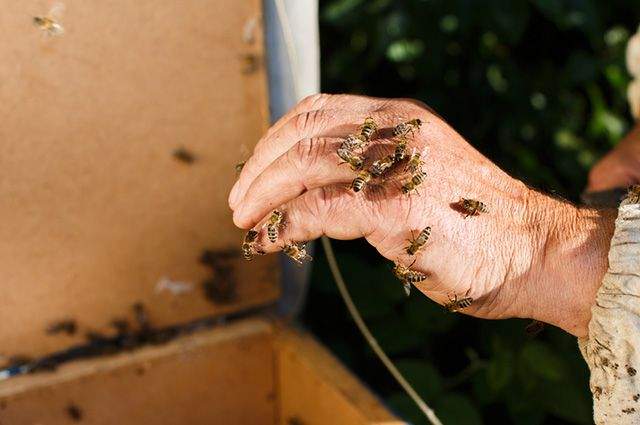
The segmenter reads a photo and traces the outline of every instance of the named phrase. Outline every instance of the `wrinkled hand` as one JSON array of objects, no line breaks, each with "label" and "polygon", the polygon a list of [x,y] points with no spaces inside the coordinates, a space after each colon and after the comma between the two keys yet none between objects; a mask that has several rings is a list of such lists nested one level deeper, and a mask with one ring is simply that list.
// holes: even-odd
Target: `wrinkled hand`
[{"label": "wrinkled hand", "polygon": [[631,185],[640,183],[640,125],[629,132],[625,138],[611,151],[598,162],[590,171],[587,191],[599,191],[617,188],[625,188]]},{"label": "wrinkled hand", "polygon": [[[270,244],[263,230],[259,239],[266,252],[280,251],[285,241],[307,241],[323,235],[338,239],[366,238],[384,257],[409,265],[416,260],[412,268],[428,275],[428,279],[415,286],[427,296],[442,304],[452,296],[471,296],[475,302],[463,312],[479,317],[490,318],[528,317],[557,325],[577,335],[584,335],[590,315],[590,308],[606,266],[606,253],[612,218],[591,210],[579,210],[571,205],[539,194],[507,175],[472,147],[443,120],[421,103],[404,99],[380,99],[347,95],[314,95],[302,101],[274,125],[258,143],[251,158],[247,162],[229,198],[235,224],[244,229],[259,228],[273,208],[281,208],[286,214],[286,224],[277,243]],[[345,135],[355,133],[368,115],[372,117],[381,129],[366,152],[367,164],[392,152],[395,145],[389,130],[398,123],[418,118],[424,123],[410,140],[409,150],[424,150],[426,179],[416,193],[404,194],[399,190],[408,177],[402,163],[382,180],[373,181],[360,193],[348,189],[356,174],[345,164],[340,165],[336,151]],[[423,250],[413,257],[406,254],[407,239],[428,225],[432,235]],[[462,196],[486,203],[488,212],[466,218],[456,205]]]}]

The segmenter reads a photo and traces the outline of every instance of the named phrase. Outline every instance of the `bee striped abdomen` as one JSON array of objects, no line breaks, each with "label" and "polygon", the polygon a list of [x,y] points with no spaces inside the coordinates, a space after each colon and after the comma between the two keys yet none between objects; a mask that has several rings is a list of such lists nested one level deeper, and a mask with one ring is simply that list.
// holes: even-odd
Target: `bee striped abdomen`
[{"label": "bee striped abdomen", "polygon": [[366,141],[370,141],[374,134],[377,130],[377,126],[375,122],[372,117],[367,117],[364,122],[363,126],[362,126],[360,135],[366,139]]}]

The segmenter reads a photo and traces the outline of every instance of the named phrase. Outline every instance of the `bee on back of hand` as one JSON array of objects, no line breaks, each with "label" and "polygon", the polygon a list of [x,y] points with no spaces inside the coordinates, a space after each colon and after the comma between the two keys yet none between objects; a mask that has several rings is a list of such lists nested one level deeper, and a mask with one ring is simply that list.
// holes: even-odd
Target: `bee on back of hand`
[{"label": "bee on back of hand", "polygon": [[410,133],[413,135],[414,131],[418,130],[422,124],[422,121],[417,118],[406,122],[401,123],[395,126],[393,132],[393,137],[404,137]]},{"label": "bee on back of hand", "polygon": [[401,161],[405,158],[406,154],[407,146],[408,142],[406,138],[402,137],[397,143],[394,152],[394,159],[397,163]]},{"label": "bee on back of hand", "polygon": [[350,151],[358,150],[362,150],[368,143],[368,139],[361,135],[349,134],[342,142],[340,148]]},{"label": "bee on back of hand", "polygon": [[378,129],[377,125],[373,119],[372,117],[367,117],[364,122],[360,130],[360,135],[368,142],[369,142],[377,130]]},{"label": "bee on back of hand", "polygon": [[395,260],[393,271],[394,275],[402,282],[404,290],[406,295],[409,296],[410,294],[411,285],[417,283],[424,281],[427,277],[426,274],[410,269],[410,268],[415,262],[415,261],[408,267],[403,265],[399,262]]},{"label": "bee on back of hand", "polygon": [[248,261],[252,260],[255,254],[261,255],[265,254],[259,246],[257,242],[259,232],[251,228],[246,234],[243,242],[242,247],[243,258]]},{"label": "bee on back of hand", "polygon": [[385,172],[392,167],[395,162],[394,156],[390,155],[384,158],[374,161],[368,171],[374,176],[379,177]]},{"label": "bee on back of hand", "polygon": [[459,299],[456,293],[453,297],[449,296],[449,301],[444,304],[444,308],[450,312],[457,312],[461,310],[470,306],[474,301],[472,297],[465,296]]},{"label": "bee on back of hand", "polygon": [[364,189],[367,184],[371,181],[372,177],[371,172],[364,170],[357,174],[357,177],[351,182],[350,189],[357,193]]},{"label": "bee on back of hand", "polygon": [[626,198],[630,203],[640,203],[640,184],[636,184],[629,187],[628,192]]},{"label": "bee on back of hand", "polygon": [[283,225],[284,219],[284,213],[279,210],[274,210],[268,220],[267,225],[267,234],[268,238],[271,243],[276,243],[278,236],[280,227]]},{"label": "bee on back of hand", "polygon": [[414,150],[404,170],[413,174],[421,170],[424,164],[424,160],[422,158],[422,153]]},{"label": "bee on back of hand", "polygon": [[291,242],[286,244],[283,248],[283,252],[289,257],[298,265],[302,265],[304,261],[311,261],[312,257],[307,253],[306,248],[306,243],[302,242],[297,243]]},{"label": "bee on back of hand", "polygon": [[410,180],[404,183],[401,189],[403,194],[407,194],[417,189],[424,181],[426,177],[426,173],[421,170],[412,175]]},{"label": "bee on back of hand", "polygon": [[354,153],[350,150],[341,147],[337,151],[337,155],[344,161],[340,163],[346,163],[350,165],[351,169],[355,171],[359,170],[363,167],[364,163],[364,158],[361,156]]},{"label": "bee on back of hand", "polygon": [[427,226],[419,233],[417,237],[413,237],[413,230],[412,233],[412,238],[408,240],[410,244],[405,248],[408,255],[414,255],[425,245],[428,240],[430,236],[431,231],[431,227]]},{"label": "bee on back of hand", "polygon": [[487,213],[488,211],[485,204],[483,202],[472,199],[462,198],[459,202],[460,205],[466,214],[465,217],[466,218],[470,216],[478,215],[481,213]]}]

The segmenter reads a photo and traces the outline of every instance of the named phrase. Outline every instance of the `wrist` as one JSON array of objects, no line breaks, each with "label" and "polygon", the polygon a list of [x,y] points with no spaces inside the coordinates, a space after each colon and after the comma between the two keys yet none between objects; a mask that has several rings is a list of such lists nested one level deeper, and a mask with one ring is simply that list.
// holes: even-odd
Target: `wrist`
[{"label": "wrist", "polygon": [[527,317],[557,326],[578,337],[586,336],[592,308],[596,295],[608,266],[607,258],[616,215],[616,210],[585,209],[537,194],[544,199],[539,200],[536,217],[540,224],[537,230],[540,244],[532,262],[532,272],[523,286],[525,290],[518,292],[519,317]]}]

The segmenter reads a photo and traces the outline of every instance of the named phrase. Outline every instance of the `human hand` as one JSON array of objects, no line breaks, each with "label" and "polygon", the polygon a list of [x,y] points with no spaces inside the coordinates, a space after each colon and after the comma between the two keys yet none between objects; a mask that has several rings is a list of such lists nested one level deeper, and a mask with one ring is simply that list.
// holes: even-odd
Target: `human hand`
[{"label": "human hand", "polygon": [[[384,257],[401,263],[425,274],[429,279],[415,285],[424,294],[443,305],[454,295],[471,297],[475,300],[464,312],[478,317],[491,318],[526,317],[553,324],[579,336],[585,334],[595,293],[606,268],[606,256],[614,217],[594,210],[580,210],[570,204],[539,194],[506,174],[472,147],[442,119],[419,102],[403,99],[383,99],[346,95],[314,95],[302,101],[274,125],[258,143],[230,194],[229,201],[235,224],[243,229],[258,228],[274,208],[284,210],[287,223],[275,244],[269,243],[263,230],[258,240],[266,252],[278,252],[286,241],[307,241],[323,235],[338,239],[366,238]],[[356,175],[347,165],[338,165],[337,149],[346,135],[357,132],[364,119],[370,115],[382,129],[366,151],[368,162],[392,153],[395,145],[389,130],[398,123],[418,118],[424,123],[410,140],[409,151],[426,149],[424,170],[427,177],[416,193],[403,194],[400,187],[408,179],[401,163],[381,181],[375,181],[356,194],[348,187]],[[406,240],[427,226],[431,226],[431,235],[425,247],[414,257],[405,252]],[[462,197],[480,200],[486,204],[488,212],[465,218],[456,204]]]},{"label": "human hand", "polygon": [[640,183],[640,125],[636,125],[618,145],[598,162],[590,171],[588,182],[587,191],[599,191],[617,188],[625,188],[631,185]]}]

